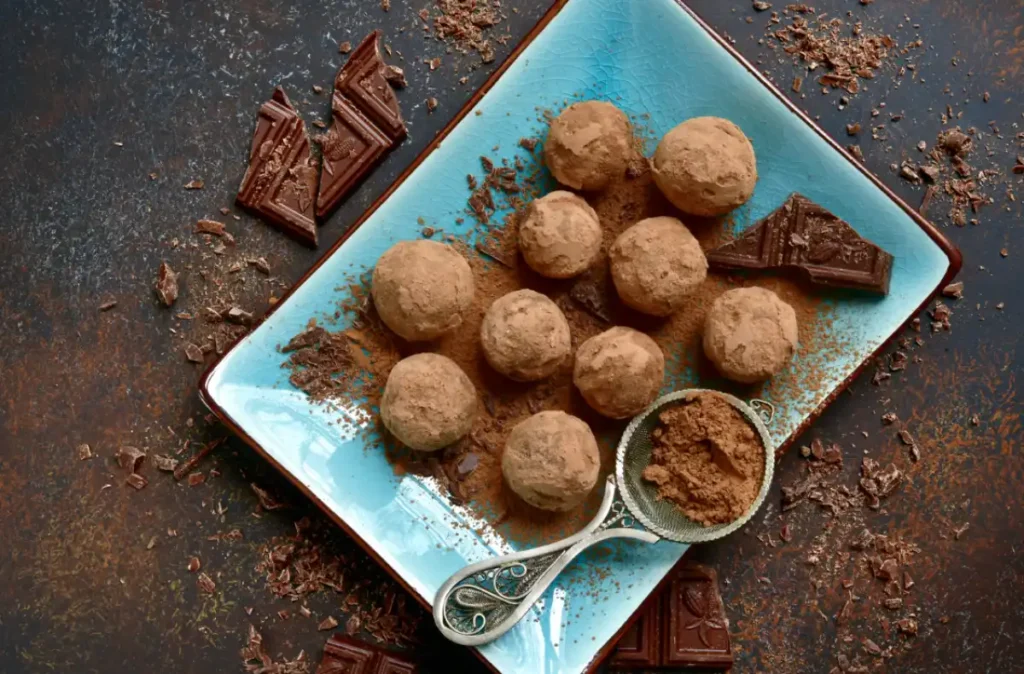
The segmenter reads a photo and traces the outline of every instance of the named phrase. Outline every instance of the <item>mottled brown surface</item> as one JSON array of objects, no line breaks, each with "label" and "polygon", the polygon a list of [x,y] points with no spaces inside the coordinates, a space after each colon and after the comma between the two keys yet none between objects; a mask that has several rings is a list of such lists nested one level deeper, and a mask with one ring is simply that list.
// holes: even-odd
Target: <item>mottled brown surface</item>
[{"label": "mottled brown surface", "polygon": [[[217,214],[230,204],[241,178],[255,110],[283,80],[305,120],[328,120],[329,101],[310,92],[313,84],[328,88],[343,58],[336,45],[382,26],[410,82],[397,96],[409,113],[410,135],[319,231],[323,250],[413,158],[537,19],[545,3],[518,0],[502,25],[513,38],[506,46],[492,41],[498,60],[478,70],[413,29],[416,8],[396,3],[387,14],[373,1],[343,11],[315,2],[156,0],[70,8],[48,0],[5,5],[0,61],[5,126],[0,146],[8,165],[0,192],[6,218],[0,228],[0,612],[0,670],[7,672],[241,672],[240,651],[254,622],[276,661],[304,650],[316,662],[327,634],[315,629],[329,614],[360,632],[343,594],[311,594],[307,618],[287,599],[274,599],[256,570],[261,542],[294,532],[293,521],[317,512],[246,447],[230,439],[197,468],[207,479],[194,487],[144,464],[148,486],[135,492],[112,456],[122,444],[171,456],[189,436],[191,453],[224,431],[206,426],[194,389],[199,370],[182,353],[198,322],[174,317],[207,291],[196,276],[213,246],[173,250],[172,238],[191,243],[196,218],[225,220],[242,254],[267,260],[272,276],[246,275],[236,294],[239,307],[260,314],[317,256],[246,215],[239,222]],[[863,449],[883,465],[894,461],[907,476],[878,512],[862,514],[871,529],[917,545],[908,567],[915,583],[904,600],[918,614],[918,637],[885,637],[879,609],[854,602],[849,629],[879,644],[909,642],[910,648],[885,662],[866,655],[862,642],[836,644],[836,619],[849,597],[840,579],[856,577],[855,594],[877,602],[879,591],[859,569],[810,567],[805,561],[828,516],[808,504],[779,517],[779,488],[803,475],[803,460],[794,452],[783,459],[766,510],[745,533],[694,552],[718,570],[738,671],[828,672],[840,652],[857,652],[877,670],[908,672],[1013,671],[1022,653],[1024,557],[1012,546],[1022,538],[1021,318],[1016,297],[1024,282],[1020,202],[1008,202],[1000,186],[974,226],[944,228],[965,252],[964,300],[952,301],[952,331],[921,335],[925,344],[907,349],[909,364],[875,387],[868,371],[807,434],[840,443],[846,455],[839,481],[855,486]],[[902,181],[890,167],[946,126],[939,117],[947,103],[963,115],[956,124],[977,127],[992,155],[971,161],[976,168],[1013,166],[1024,82],[1021,8],[1014,2],[818,2],[819,12],[854,14],[903,42],[919,33],[928,49],[914,58],[926,81],[895,84],[888,64],[843,109],[809,82],[792,94],[793,66],[757,44],[768,18],[745,1],[692,3],[751,59],[762,59],[783,88],[845,144],[847,123],[874,124],[870,109],[886,101],[888,141],[859,140],[868,166],[914,205],[926,187]],[[416,651],[426,671],[480,671],[479,663],[426,630]],[[349,559],[345,583],[381,586],[381,572],[340,533],[329,544]],[[151,287],[161,259],[181,273],[181,295],[172,309],[160,307]],[[896,412],[920,447],[921,460],[913,464],[894,427],[882,426],[885,412]],[[261,510],[253,481],[291,507]],[[204,593],[187,566],[195,555],[215,587]],[[435,96],[443,103],[432,116],[418,102]],[[445,63],[432,73],[422,59],[441,55]],[[238,528],[244,539],[207,540]],[[89,443],[94,459],[79,460],[81,443]],[[1001,128],[1001,140],[989,134],[991,119]],[[192,180],[203,180],[204,189],[182,190]]]}]

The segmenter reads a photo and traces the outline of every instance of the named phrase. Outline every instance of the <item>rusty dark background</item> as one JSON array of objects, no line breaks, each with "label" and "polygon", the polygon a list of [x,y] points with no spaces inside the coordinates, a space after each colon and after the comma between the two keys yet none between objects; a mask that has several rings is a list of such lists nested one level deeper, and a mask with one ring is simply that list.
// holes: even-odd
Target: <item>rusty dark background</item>
[{"label": "rusty dark background", "polygon": [[[300,516],[325,519],[242,443],[232,439],[202,465],[221,474],[194,488],[145,468],[150,485],[140,493],[127,488],[112,456],[125,443],[159,454],[225,433],[206,421],[194,388],[201,371],[181,355],[191,325],[157,306],[151,285],[162,258],[186,272],[177,311],[194,307],[188,275],[211,261],[207,247],[189,248],[193,222],[231,204],[242,173],[256,109],[276,84],[284,84],[308,121],[327,118],[329,104],[310,87],[329,84],[342,59],[336,45],[380,27],[411,82],[399,95],[411,131],[408,140],[381,165],[320,231],[324,251],[441,129],[548,7],[544,1],[512,0],[495,35],[508,34],[494,64],[452,53],[422,31],[415,13],[430,3],[395,0],[387,14],[374,1],[233,0],[84,3],[37,0],[5,3],[0,11],[0,153],[3,157],[0,236],[0,670],[7,672],[238,672],[248,622],[258,625],[272,654],[319,656],[326,633],[316,631],[315,620],[331,613],[344,624],[347,615],[335,595],[310,597],[314,618],[279,619],[277,610],[296,606],[271,597],[255,569],[260,543],[290,531]],[[847,456],[840,482],[855,488],[860,455],[902,466],[908,478],[880,511],[859,514],[867,527],[919,547],[908,568],[916,582],[898,615],[878,611],[880,588],[853,559],[832,556],[829,568],[807,564],[815,546],[842,548],[843,522],[810,505],[780,516],[778,488],[804,473],[799,451],[783,458],[769,507],[745,533],[693,552],[718,569],[740,672],[829,672],[840,655],[857,656],[875,672],[1019,672],[1024,652],[1024,474],[1020,393],[1024,238],[1019,201],[1008,200],[1007,188],[1024,195],[1023,177],[1011,175],[1024,119],[1024,3],[1016,2],[818,0],[816,9],[893,35],[899,45],[921,37],[916,78],[898,77],[891,63],[842,109],[839,92],[824,93],[810,81],[798,95],[789,89],[797,68],[761,43],[768,18],[747,1],[693,0],[692,6],[844,144],[846,125],[900,113],[883,143],[859,136],[867,166],[916,207],[923,189],[901,180],[891,166],[916,155],[917,141],[934,142],[947,104],[984,139],[970,164],[1002,171],[975,226],[952,227],[941,202],[929,214],[964,253],[964,299],[952,302],[953,331],[925,337],[908,369],[876,387],[869,371],[832,405],[804,438],[839,442]],[[274,279],[248,276],[240,297],[257,314],[319,257],[245,215],[228,221],[242,254],[266,256]],[[472,656],[442,642],[427,624],[415,653],[426,671],[482,671]],[[380,578],[372,563],[339,530],[331,548],[350,559],[352,583]],[[897,412],[921,445],[922,460],[914,465],[881,413]],[[213,597],[200,595],[185,564],[197,554],[219,589]],[[255,480],[293,507],[262,514],[249,486]],[[891,620],[916,615],[921,631],[912,639],[893,634]],[[894,648],[892,659],[865,655],[863,638]],[[240,543],[208,541],[208,535],[238,527],[245,533]],[[834,618],[855,593],[852,622],[840,630]],[[79,462],[75,447],[88,442],[97,458]],[[205,190],[182,190],[193,178],[205,180]],[[432,72],[422,61],[437,55],[444,64]],[[441,103],[431,115],[423,101],[432,95]],[[790,543],[778,539],[783,523],[793,532]],[[97,309],[107,298],[119,302],[109,313]]]}]

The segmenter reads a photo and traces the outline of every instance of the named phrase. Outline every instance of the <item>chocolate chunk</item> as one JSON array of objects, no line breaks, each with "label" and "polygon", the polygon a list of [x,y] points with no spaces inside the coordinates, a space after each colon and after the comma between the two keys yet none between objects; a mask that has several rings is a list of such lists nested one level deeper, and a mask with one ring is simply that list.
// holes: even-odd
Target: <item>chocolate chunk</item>
[{"label": "chocolate chunk", "polygon": [[119,466],[123,469],[127,469],[131,473],[136,473],[146,457],[146,453],[132,446],[121,446],[115,456]]},{"label": "chocolate chunk", "polygon": [[367,643],[335,634],[329,638],[324,647],[324,656],[315,674],[414,674],[417,670],[416,664],[399,653],[385,650]]},{"label": "chocolate chunk", "polygon": [[332,102],[332,122],[329,132],[317,139],[323,150],[323,169],[316,202],[317,217],[326,217],[355,185],[386,153],[406,136],[406,130],[395,95],[388,78],[394,76],[381,59],[379,43],[380,31],[374,31],[357,47],[335,78]]},{"label": "chocolate chunk", "polygon": [[155,286],[155,290],[158,297],[164,305],[169,307],[173,305],[178,296],[178,287],[177,280],[178,276],[167,263],[162,262],[158,271],[158,276]]},{"label": "chocolate chunk", "polygon": [[142,475],[132,472],[134,473],[129,474],[125,481],[127,484],[137,490],[143,489],[148,484],[148,480]]},{"label": "chocolate chunk", "polygon": [[640,618],[620,641],[610,661],[611,669],[676,670],[695,667],[716,670],[728,670],[733,664],[727,621],[717,584],[717,575],[714,570],[701,565],[686,562],[675,570],[668,586],[647,600],[640,610]]},{"label": "chocolate chunk", "polygon": [[744,233],[738,238],[707,253],[708,263],[715,269],[745,269],[754,270],[795,269],[806,275],[812,283],[829,286],[858,289],[887,295],[892,267],[893,257],[857,234],[850,225],[805,197],[793,193],[783,205]]},{"label": "chocolate chunk", "polygon": [[193,343],[188,343],[185,347],[184,352],[187,360],[194,363],[203,363],[204,359],[204,355],[202,349],[197,345]]},{"label": "chocolate chunk", "polygon": [[218,221],[205,219],[201,219],[196,222],[195,233],[208,234],[215,236],[220,237],[226,235],[225,224]]},{"label": "chocolate chunk", "polygon": [[594,317],[606,323],[613,323],[613,319],[609,299],[609,282],[606,273],[595,271],[588,271],[571,288],[569,294],[570,298],[586,311]]},{"label": "chocolate chunk", "polygon": [[315,247],[317,243],[317,231],[314,216],[314,207],[317,184],[317,167],[310,154],[310,144],[303,121],[281,87],[276,87],[272,99],[260,107],[249,157],[249,166],[238,192],[237,203],[303,242]]}]

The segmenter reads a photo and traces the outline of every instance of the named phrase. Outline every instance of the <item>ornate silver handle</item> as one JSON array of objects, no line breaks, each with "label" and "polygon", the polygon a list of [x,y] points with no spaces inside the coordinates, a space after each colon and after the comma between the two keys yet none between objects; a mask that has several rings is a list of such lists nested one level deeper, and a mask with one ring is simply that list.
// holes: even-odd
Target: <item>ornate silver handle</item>
[{"label": "ornate silver handle", "polygon": [[614,476],[608,476],[603,501],[595,518],[581,531],[560,541],[529,550],[486,560],[469,565],[449,578],[438,591],[433,606],[434,622],[445,637],[459,645],[478,646],[498,638],[514,626],[531,608],[561,571],[578,555],[592,545],[612,538],[627,538],[653,543],[659,540],[658,536],[639,527],[621,499],[617,498]]}]

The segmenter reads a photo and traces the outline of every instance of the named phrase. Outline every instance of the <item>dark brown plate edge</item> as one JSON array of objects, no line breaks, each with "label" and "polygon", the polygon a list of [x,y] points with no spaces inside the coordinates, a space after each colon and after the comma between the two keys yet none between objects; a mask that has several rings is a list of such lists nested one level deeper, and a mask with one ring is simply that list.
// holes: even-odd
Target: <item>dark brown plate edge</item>
[{"label": "dark brown plate edge", "polygon": [[[955,278],[962,266],[962,254],[933,224],[922,216],[869,171],[791,101],[728,42],[682,0],[675,0],[676,4],[794,114],[798,117],[918,224],[949,259],[949,268],[937,287],[909,316],[917,315],[928,305],[936,292]],[[570,0],[557,0],[499,67],[470,98],[458,113],[360,217],[268,311],[259,324],[270,316],[338,250],[359,227],[382,205],[457,126]],[[216,368],[252,331],[234,343],[206,368],[198,384],[201,401],[234,433],[255,450],[341,528],[400,584],[430,612],[433,607],[341,518],[331,510],[305,485],[276,461],[272,456],[237,424],[215,400],[209,390],[209,382]],[[777,448],[776,455],[779,459],[793,443],[860,374],[874,358],[888,346],[900,332],[900,328],[884,341],[813,409],[805,419]],[[610,653],[621,637],[639,617],[639,608],[597,652],[585,672],[593,672]],[[671,570],[647,596],[662,591],[670,579]],[[477,648],[472,648],[475,655],[492,671],[498,671]],[[686,559],[684,554],[676,566]]]}]

